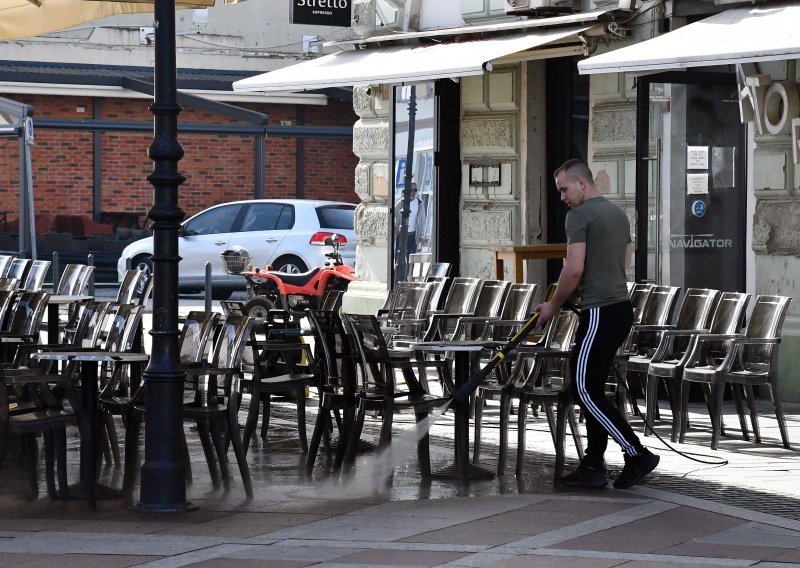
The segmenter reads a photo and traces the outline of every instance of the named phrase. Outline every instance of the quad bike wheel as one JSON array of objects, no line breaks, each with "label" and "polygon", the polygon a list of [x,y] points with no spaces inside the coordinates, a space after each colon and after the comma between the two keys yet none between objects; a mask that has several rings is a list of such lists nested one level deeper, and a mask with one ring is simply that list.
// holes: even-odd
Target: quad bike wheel
[{"label": "quad bike wheel", "polygon": [[246,302],[244,308],[246,314],[255,319],[255,327],[259,330],[263,330],[264,323],[267,319],[269,311],[277,308],[276,304],[270,299],[263,297],[255,297]]}]

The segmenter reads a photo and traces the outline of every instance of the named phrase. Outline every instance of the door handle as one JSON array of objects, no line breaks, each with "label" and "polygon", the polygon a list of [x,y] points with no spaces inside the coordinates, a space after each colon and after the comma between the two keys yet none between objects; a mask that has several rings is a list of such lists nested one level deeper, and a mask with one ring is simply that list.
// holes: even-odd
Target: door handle
[{"label": "door handle", "polygon": [[279,239],[272,238],[264,238],[265,242],[270,243],[278,242],[276,241]]},{"label": "door handle", "polygon": [[227,244],[227,241],[217,241],[213,243],[219,246],[223,246]]}]

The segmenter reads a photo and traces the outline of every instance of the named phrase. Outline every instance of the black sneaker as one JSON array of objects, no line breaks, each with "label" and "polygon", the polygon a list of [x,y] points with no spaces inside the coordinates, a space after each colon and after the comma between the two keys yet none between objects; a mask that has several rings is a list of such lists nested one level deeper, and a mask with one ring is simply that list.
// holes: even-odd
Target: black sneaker
[{"label": "black sneaker", "polygon": [[582,463],[575,471],[558,479],[557,483],[562,486],[567,487],[602,488],[608,484],[604,467],[597,467]]},{"label": "black sneaker", "polygon": [[641,454],[632,457],[624,455],[625,465],[622,471],[614,481],[613,486],[618,489],[623,489],[628,488],[638,483],[649,473],[654,470],[660,461],[660,457],[654,454],[645,448]]}]

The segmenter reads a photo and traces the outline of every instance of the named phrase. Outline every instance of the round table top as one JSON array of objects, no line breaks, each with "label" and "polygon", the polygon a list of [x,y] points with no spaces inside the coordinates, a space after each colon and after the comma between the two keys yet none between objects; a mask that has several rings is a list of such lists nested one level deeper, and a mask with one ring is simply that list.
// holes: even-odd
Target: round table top
[{"label": "round table top", "polygon": [[421,342],[410,345],[413,349],[418,351],[441,352],[446,351],[450,352],[461,351],[478,351],[494,347],[494,342],[482,340],[465,340],[463,341],[439,341]]}]

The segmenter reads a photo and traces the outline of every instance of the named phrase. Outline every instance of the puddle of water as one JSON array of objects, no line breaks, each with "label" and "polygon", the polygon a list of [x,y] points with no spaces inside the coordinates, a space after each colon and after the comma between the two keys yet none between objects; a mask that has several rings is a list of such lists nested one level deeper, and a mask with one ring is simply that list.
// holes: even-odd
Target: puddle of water
[{"label": "puddle of water", "polygon": [[442,406],[433,411],[425,420],[415,423],[415,427],[404,431],[398,436],[394,436],[390,444],[384,448],[359,460],[352,474],[339,480],[334,480],[327,482],[313,492],[317,498],[338,499],[350,499],[378,497],[388,494],[391,485],[390,481],[395,468],[406,462],[416,446],[418,441],[427,434],[432,426],[448,409],[452,401],[448,401]]}]

